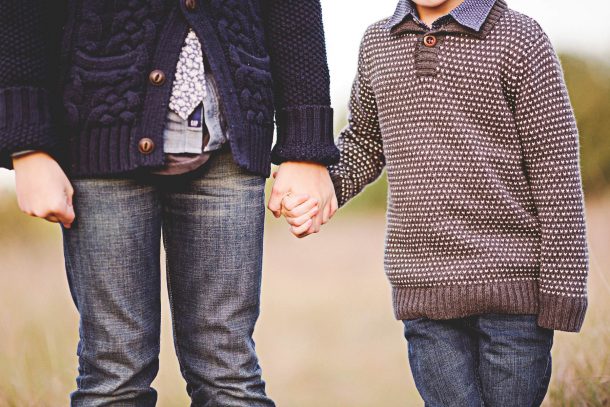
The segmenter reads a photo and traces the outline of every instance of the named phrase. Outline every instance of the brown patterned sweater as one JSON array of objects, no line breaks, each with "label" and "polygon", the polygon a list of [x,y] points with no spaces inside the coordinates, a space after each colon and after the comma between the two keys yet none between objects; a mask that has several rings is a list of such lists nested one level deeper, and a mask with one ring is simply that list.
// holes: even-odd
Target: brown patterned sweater
[{"label": "brown patterned sweater", "polygon": [[568,331],[580,331],[587,306],[588,255],[579,164],[578,133],[559,62],[547,36],[533,19],[511,10],[500,0],[492,8],[479,31],[464,26],[449,17],[428,28],[411,15],[401,20],[395,16],[372,25],[365,33],[360,50],[358,71],[351,95],[349,123],[340,136],[341,161],[330,169],[341,206],[387,169],[389,184],[385,267],[391,283],[396,317],[403,320],[417,318],[448,319],[483,313],[537,314],[540,327]]}]

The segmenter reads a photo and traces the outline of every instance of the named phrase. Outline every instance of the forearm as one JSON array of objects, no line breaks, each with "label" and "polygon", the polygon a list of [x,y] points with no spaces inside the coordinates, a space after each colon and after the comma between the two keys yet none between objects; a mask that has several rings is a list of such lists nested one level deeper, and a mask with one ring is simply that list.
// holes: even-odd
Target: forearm
[{"label": "forearm", "polygon": [[361,48],[359,55],[358,70],[352,88],[349,105],[349,117],[348,124],[340,134],[338,144],[340,151],[340,161],[335,165],[329,167],[340,207],[361,192],[366,186],[376,180],[381,174],[385,165],[381,132],[379,122],[375,94],[370,82],[370,75],[366,56]]},{"label": "forearm", "polygon": [[53,87],[56,82],[57,58],[63,6],[63,2],[45,2],[41,0],[26,0],[17,2],[9,0],[0,0],[0,78],[0,166],[11,168],[11,154],[25,150],[41,150],[55,154],[58,142],[53,128],[50,110],[55,101],[51,102]]},{"label": "forearm", "polygon": [[[540,275],[539,279],[540,305],[539,324],[545,327],[567,331],[578,331],[582,324],[587,306],[587,281],[589,265],[583,199],[577,156],[578,152],[577,148],[563,149],[563,158],[555,157],[558,161],[554,163],[547,161],[531,165],[529,169],[532,194],[535,202],[540,224]],[[564,157],[572,157],[569,161]]]},{"label": "forearm", "polygon": [[523,71],[520,75],[520,83],[516,93],[515,112],[515,122],[519,131],[524,165],[540,226],[539,325],[547,328],[578,332],[582,324],[587,306],[588,253],[579,154],[579,137],[575,119],[563,78],[560,64],[548,38],[543,33],[522,59]]},{"label": "forearm", "polygon": [[340,207],[344,205],[351,199],[358,195],[365,187],[379,178],[385,166],[385,159],[380,139],[378,134],[369,134],[368,137],[360,135],[348,126],[341,134],[339,141],[339,146],[341,157],[339,164],[329,166],[329,172],[334,185],[337,198]]},{"label": "forearm", "polygon": [[311,161],[326,165],[337,162],[338,154],[333,137],[333,111],[330,105],[330,78],[328,69],[321,7],[319,0],[266,0],[265,5],[265,33],[272,65],[276,111],[277,133],[277,142],[272,155],[273,161],[277,164],[287,161]]}]

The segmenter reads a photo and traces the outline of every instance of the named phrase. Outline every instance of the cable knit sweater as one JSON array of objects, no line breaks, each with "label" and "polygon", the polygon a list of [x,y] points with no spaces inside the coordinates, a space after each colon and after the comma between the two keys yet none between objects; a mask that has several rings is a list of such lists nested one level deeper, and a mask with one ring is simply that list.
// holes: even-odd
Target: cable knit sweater
[{"label": "cable knit sweater", "polygon": [[350,105],[350,122],[340,135],[341,162],[330,167],[341,206],[379,176],[386,166],[389,183],[385,268],[393,287],[394,312],[399,319],[427,318],[448,319],[483,313],[536,314],[541,327],[569,331],[580,330],[587,306],[588,259],[579,164],[578,133],[558,59],[545,33],[535,21],[510,9],[501,0],[496,3],[478,32],[449,18],[430,29],[411,18],[390,18],[372,25],[364,34]]},{"label": "cable knit sweater", "polygon": [[278,140],[273,150],[273,161],[304,160],[328,164],[338,161],[338,152],[333,142],[328,72],[319,0],[102,0],[96,1],[74,0],[0,0],[0,166],[11,168],[10,153],[31,149],[47,151],[58,158],[72,176],[93,176],[128,173],[139,168],[158,167],[163,164],[163,127],[177,60],[188,26],[192,27],[200,38],[212,73],[217,80],[219,94],[230,131],[233,156],[240,166],[263,175],[269,175],[275,116],[278,127]]}]

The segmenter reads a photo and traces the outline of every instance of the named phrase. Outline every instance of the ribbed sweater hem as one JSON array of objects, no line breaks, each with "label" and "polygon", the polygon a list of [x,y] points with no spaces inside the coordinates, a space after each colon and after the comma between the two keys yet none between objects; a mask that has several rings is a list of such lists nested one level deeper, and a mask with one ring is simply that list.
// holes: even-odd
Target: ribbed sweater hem
[{"label": "ribbed sweater hem", "polygon": [[574,297],[544,294],[540,294],[539,301],[538,325],[545,328],[554,329],[569,332],[579,332],[583,325],[588,304],[587,297]]},{"label": "ribbed sweater hem", "polygon": [[333,109],[327,106],[302,106],[298,107],[287,108],[277,112],[277,120],[278,140],[272,152],[272,160],[276,165],[286,161],[308,161],[317,162],[324,165],[330,165],[336,163],[339,159],[339,151],[334,142],[333,133]]},{"label": "ribbed sweater hem", "polygon": [[49,110],[49,96],[43,88],[27,87],[12,87],[0,89],[0,167],[12,169],[11,153],[27,150],[33,150],[44,151],[50,154],[60,162],[62,158],[60,151],[60,143],[55,134],[55,130],[52,125]]},{"label": "ribbed sweater hem", "polygon": [[[102,126],[91,128],[77,136],[71,138],[69,163],[70,161],[69,175],[74,178],[107,177],[128,177],[136,171],[140,172],[164,166],[163,140],[151,136],[157,146],[151,154],[145,155],[138,151],[138,143],[143,133],[137,125],[119,124],[108,126]],[[264,176],[269,176],[271,166],[270,155],[273,127],[269,126],[248,125],[239,128],[240,137],[235,137],[230,140],[233,157],[237,164],[248,171]]]},{"label": "ribbed sweater hem", "polygon": [[579,331],[583,324],[586,308],[586,298],[575,298],[540,294],[537,281],[528,280],[505,283],[501,283],[470,285],[456,285],[440,287],[415,287],[393,286],[393,302],[395,315],[398,320],[418,319],[423,317],[438,320],[454,319],[489,313],[538,315],[538,325],[544,328],[573,332]]}]

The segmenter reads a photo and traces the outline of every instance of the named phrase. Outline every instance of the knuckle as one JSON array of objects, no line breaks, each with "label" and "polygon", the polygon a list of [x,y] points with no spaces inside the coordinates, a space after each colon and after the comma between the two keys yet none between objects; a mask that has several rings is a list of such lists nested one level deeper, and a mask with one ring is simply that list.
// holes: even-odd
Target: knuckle
[{"label": "knuckle", "polygon": [[33,210],[31,214],[31,216],[32,216],[40,218],[45,218],[50,215],[48,211],[40,210]]},{"label": "knuckle", "polygon": [[57,204],[53,204],[47,211],[47,214],[62,214],[63,212],[63,207],[61,204],[55,203]]}]

